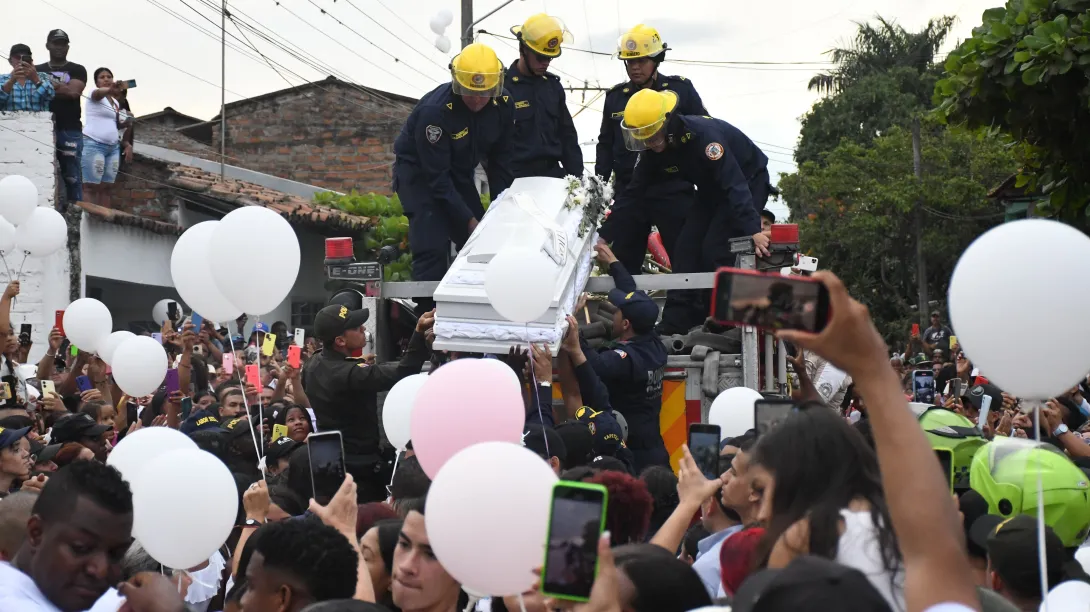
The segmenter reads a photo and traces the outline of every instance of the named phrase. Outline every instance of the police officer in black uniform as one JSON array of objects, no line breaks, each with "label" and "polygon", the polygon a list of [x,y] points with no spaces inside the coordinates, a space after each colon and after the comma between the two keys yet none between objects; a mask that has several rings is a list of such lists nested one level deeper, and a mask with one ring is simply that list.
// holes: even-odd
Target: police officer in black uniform
[{"label": "police officer in black uniform", "polygon": [[682,179],[678,173],[674,180],[657,182],[639,202],[625,195],[625,186],[630,182],[637,155],[625,146],[621,125],[626,104],[635,93],[644,89],[675,91],[678,95],[679,114],[706,115],[706,111],[699,95],[690,81],[680,76],[663,75],[658,70],[668,48],[654,28],[640,24],[624,34],[619,41],[618,57],[624,61],[630,81],[614,86],[606,95],[602,124],[596,151],[595,174],[607,179],[616,172],[614,187],[615,201],[608,217],[600,231],[602,238],[611,244],[619,259],[632,274],[640,274],[647,249],[647,240],[652,225],[657,226],[664,246],[673,264],[677,240],[695,198],[692,182]]},{"label": "police officer in black uniform", "polygon": [[662,438],[659,417],[662,400],[662,381],[667,359],[667,350],[653,330],[659,313],[658,307],[647,294],[637,289],[633,278],[607,245],[598,244],[596,257],[599,262],[607,267],[617,287],[609,292],[609,301],[618,308],[613,320],[613,337],[619,340],[615,344],[596,350],[590,348],[585,339],[580,339],[581,349],[594,371],[606,386],[609,393],[609,402],[613,410],[621,413],[628,424],[627,444],[633,455],[637,474],[647,467],[654,465],[669,465],[669,457]]},{"label": "police officer in black uniform", "polygon": [[559,78],[547,70],[552,60],[560,56],[562,44],[573,39],[561,20],[545,14],[536,14],[527,19],[524,25],[512,27],[511,31],[519,39],[519,58],[506,72],[505,86],[514,104],[515,124],[512,167],[515,178],[538,176],[561,178],[566,175],[583,176],[583,157],[574,123],[566,104],[566,94]]},{"label": "police officer in black uniform", "polygon": [[[678,95],[668,91],[641,90],[626,105],[623,133],[628,148],[640,151],[632,181],[628,184],[629,197],[638,198],[658,183],[673,181],[677,175],[696,184],[697,200],[681,233],[673,262],[675,273],[712,271],[721,266],[733,266],[735,258],[730,250],[729,238],[752,236],[757,255],[768,256],[769,236],[763,233],[759,214],[769,194],[768,189],[754,194],[750,186],[767,174],[767,157],[745,134],[725,121],[704,116],[677,114]],[[669,291],[658,333],[665,335],[685,332],[704,321],[710,308],[708,290]]]},{"label": "police officer in black uniform", "polygon": [[[409,221],[409,237],[414,281],[441,281],[451,262],[451,241],[460,248],[472,233],[485,211],[474,182],[475,168],[483,162],[487,170],[490,194],[494,200],[513,180],[511,170],[513,121],[513,105],[503,88],[504,74],[502,64],[492,49],[480,42],[467,45],[451,62],[452,81],[438,87],[424,96],[413,110],[395,142],[394,187]],[[417,300],[422,313],[435,307],[430,297]]]},{"label": "police officer in black uniform", "polygon": [[342,435],[347,471],[352,474],[357,484],[359,502],[381,501],[387,497],[385,486],[389,480],[389,473],[380,458],[377,392],[390,390],[401,379],[419,372],[431,354],[424,336],[434,323],[434,312],[425,313],[419,320],[405,352],[398,363],[372,365],[351,356],[353,352],[362,349],[366,342],[364,324],[370,315],[366,309],[351,310],[345,305],[334,304],[321,309],[315,317],[314,334],[323,344],[323,350],[307,361],[302,370],[303,385],[317,420],[319,431],[339,430]]}]

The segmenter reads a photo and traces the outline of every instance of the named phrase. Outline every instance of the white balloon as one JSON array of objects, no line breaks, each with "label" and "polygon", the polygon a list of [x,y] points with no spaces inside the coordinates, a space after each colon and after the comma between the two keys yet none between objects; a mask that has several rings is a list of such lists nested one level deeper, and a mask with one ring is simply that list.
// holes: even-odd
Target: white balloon
[{"label": "white balloon", "polygon": [[1041,612],[1085,612],[1090,606],[1090,584],[1075,580],[1071,580],[1060,583],[1051,589],[1039,608]]},{"label": "white balloon", "polygon": [[512,248],[497,253],[487,265],[485,280],[485,292],[493,308],[504,318],[515,323],[524,323],[535,320],[544,315],[552,303],[556,280],[559,270],[550,258],[540,249]]},{"label": "white balloon", "polygon": [[152,319],[161,326],[168,318],[169,310],[169,302],[177,302],[176,300],[168,299],[162,299],[153,306],[152,313]]},{"label": "white balloon", "polygon": [[68,229],[64,217],[54,209],[46,207],[37,207],[19,227],[16,237],[16,245],[18,249],[28,252],[33,257],[46,257],[58,251],[66,245],[68,236]]},{"label": "white balloon", "polygon": [[[116,383],[126,394],[136,397],[148,395],[156,392],[164,380],[168,365],[168,360],[165,350],[160,342],[148,336],[136,336],[122,342],[115,350],[112,356],[113,361],[111,365]],[[65,332],[69,331],[65,325]]]},{"label": "white balloon", "polygon": [[[949,287],[949,312],[960,344],[982,374],[1003,390],[1018,397],[1042,400],[1062,394],[1090,372],[1090,352],[1086,352],[1085,339],[1090,337],[1090,317],[1086,316],[1086,304],[1090,303],[1090,285],[1070,281],[1084,276],[1090,257],[1090,238],[1071,226],[1050,220],[1030,219],[1003,224],[990,230],[975,240],[961,256],[952,275]],[[1036,265],[1042,244],[1063,256],[1045,265]],[[1001,278],[1006,294],[1018,296],[1013,302],[996,299],[995,281]],[[1010,342],[1011,329],[1033,331],[1022,335],[1017,343]],[[1048,301],[1047,313],[1043,316],[1038,304]]]},{"label": "white balloon", "polygon": [[410,439],[410,429],[412,409],[418,392],[428,379],[428,374],[421,373],[409,376],[397,382],[387,394],[383,403],[382,414],[383,427],[390,444],[397,450],[403,450]]},{"label": "white balloon", "polygon": [[99,348],[98,352],[101,359],[107,364],[112,366],[113,362],[113,356],[117,349],[124,342],[129,339],[136,337],[132,332],[122,330],[113,333],[108,336],[103,346]]},{"label": "white balloon", "polygon": [[16,227],[23,224],[30,216],[38,204],[38,192],[33,183],[25,177],[20,175],[9,175],[0,180],[0,215]]},{"label": "white balloon", "polygon": [[167,427],[148,427],[136,431],[124,437],[118,445],[112,450],[107,459],[107,464],[117,469],[125,480],[134,486],[139,476],[152,460],[162,454],[181,449],[199,450],[197,444],[186,435]]},{"label": "white balloon", "polygon": [[[516,595],[529,590],[535,580],[532,570],[540,566],[544,555],[552,489],[558,479],[548,464],[531,451],[519,445],[506,442],[485,442],[468,447],[450,458],[437,473],[427,495],[426,528],[432,548],[442,566],[465,587],[494,596]],[[467,496],[468,486],[475,492]]]},{"label": "white balloon", "polygon": [[446,27],[451,25],[453,21],[453,14],[451,10],[445,8],[440,10],[437,14],[437,16],[442,24]]},{"label": "white balloon", "polygon": [[[179,449],[161,454],[149,462],[133,485],[133,536],[152,557],[167,567],[181,569],[191,568],[206,561],[229,537],[234,524],[238,507],[238,495],[234,477],[222,461],[210,453],[194,449]],[[201,512],[193,512],[192,505],[194,494],[199,492]]]},{"label": "white balloon", "polygon": [[173,250],[171,260],[171,273],[175,288],[187,306],[210,321],[231,321],[236,319],[242,314],[242,310],[234,305],[220,292],[211,276],[211,239],[219,221],[206,221],[190,227],[178,240]]},{"label": "white balloon", "polygon": [[451,48],[451,41],[444,35],[440,35],[436,37],[435,44],[436,49],[445,54],[449,52]]},{"label": "white balloon", "polygon": [[1090,573],[1090,547],[1083,546],[1076,551],[1075,558],[1080,564],[1085,572]]},{"label": "white balloon", "polygon": [[[261,315],[273,311],[289,294],[295,284],[299,270],[301,257],[298,239],[294,230],[286,220],[274,211],[260,206],[245,206],[229,212],[214,230],[211,241],[211,261],[218,265],[211,265],[211,275],[221,293],[229,302],[248,314]],[[259,237],[268,248],[258,248],[254,240],[240,240],[247,236]],[[191,304],[195,310],[203,316],[215,320],[224,320],[207,313]]]},{"label": "white balloon", "polygon": [[754,427],[754,402],[763,398],[760,393],[747,387],[740,386],[725,390],[716,397],[709,410],[708,423],[719,426],[721,431],[721,439],[740,436]]},{"label": "white balloon", "polygon": [[104,346],[113,326],[112,316],[108,308],[101,301],[91,298],[80,298],[68,305],[64,312],[63,319],[63,325],[64,331],[70,342],[83,351],[90,352],[96,352]]},{"label": "white balloon", "polygon": [[429,22],[429,27],[435,34],[440,35],[444,34],[447,24],[442,21],[441,16],[437,14],[431,18]]},{"label": "white balloon", "polygon": [[12,251],[15,247],[16,241],[16,231],[14,226],[4,218],[0,217],[0,254],[5,254]]}]

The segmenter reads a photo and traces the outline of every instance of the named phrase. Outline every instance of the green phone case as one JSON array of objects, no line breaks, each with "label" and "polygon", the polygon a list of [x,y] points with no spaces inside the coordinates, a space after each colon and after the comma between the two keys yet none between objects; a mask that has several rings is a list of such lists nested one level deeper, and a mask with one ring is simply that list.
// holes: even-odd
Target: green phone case
[{"label": "green phone case", "polygon": [[[561,593],[552,593],[547,590],[545,578],[548,574],[549,538],[551,532],[553,503],[557,489],[561,488],[589,490],[599,492],[602,497],[602,509],[599,529],[599,533],[605,532],[606,522],[606,513],[608,506],[608,490],[602,485],[560,480],[553,486],[553,495],[550,500],[550,516],[549,520],[550,532],[546,536],[546,542],[542,567],[541,592],[547,596],[570,601],[585,602],[590,599]],[[599,570],[599,561],[596,556],[594,575],[596,580]]]}]

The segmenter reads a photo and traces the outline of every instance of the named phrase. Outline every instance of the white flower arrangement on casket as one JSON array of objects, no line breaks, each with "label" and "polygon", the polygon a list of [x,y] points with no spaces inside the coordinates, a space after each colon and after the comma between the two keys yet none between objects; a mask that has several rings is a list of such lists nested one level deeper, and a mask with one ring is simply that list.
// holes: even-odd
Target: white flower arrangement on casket
[{"label": "white flower arrangement on casket", "polygon": [[596,231],[601,224],[610,205],[613,195],[612,187],[608,180],[592,174],[580,177],[568,176],[568,197],[564,204],[566,209],[573,210],[578,207],[583,208],[583,216],[579,228],[578,236],[583,237],[589,232]]}]

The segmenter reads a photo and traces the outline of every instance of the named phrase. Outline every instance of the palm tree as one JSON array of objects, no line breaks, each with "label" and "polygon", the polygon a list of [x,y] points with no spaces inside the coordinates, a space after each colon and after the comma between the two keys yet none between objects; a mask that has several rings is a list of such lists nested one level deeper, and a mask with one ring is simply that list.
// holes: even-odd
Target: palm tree
[{"label": "palm tree", "polygon": [[849,47],[832,49],[828,52],[836,66],[833,70],[814,76],[809,82],[808,89],[824,94],[835,94],[866,76],[904,67],[911,68],[922,74],[933,67],[936,53],[949,34],[956,18],[948,16],[930,20],[925,28],[918,32],[908,32],[901,25],[878,16],[875,23],[857,23],[858,30]]}]

